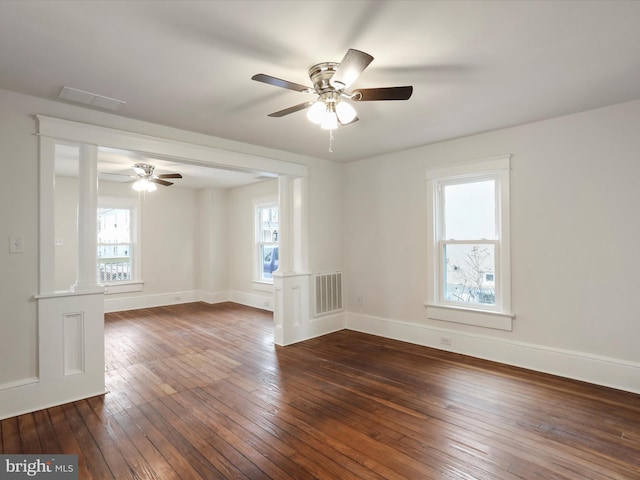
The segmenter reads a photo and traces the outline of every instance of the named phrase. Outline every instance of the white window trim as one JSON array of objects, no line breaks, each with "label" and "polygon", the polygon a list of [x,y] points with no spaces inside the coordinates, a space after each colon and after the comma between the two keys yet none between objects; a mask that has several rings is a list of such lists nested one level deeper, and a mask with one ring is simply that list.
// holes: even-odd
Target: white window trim
[{"label": "white window trim", "polygon": [[[481,159],[473,161],[429,168],[426,171],[428,209],[427,210],[427,268],[428,272],[427,283],[428,287],[425,305],[428,318],[438,320],[510,331],[512,330],[512,321],[515,317],[511,312],[510,220],[510,194],[509,189],[510,153]],[[438,226],[435,222],[438,217],[438,184],[449,181],[479,178],[483,175],[496,175],[498,184],[497,188],[498,192],[497,205],[499,214],[498,225],[500,244],[495,258],[496,264],[496,271],[501,280],[496,296],[499,301],[494,308],[479,308],[469,305],[460,306],[442,301],[439,278],[441,273],[440,247]]]},{"label": "white window trim", "polygon": [[139,197],[133,197],[105,195],[98,195],[98,208],[127,208],[131,209],[133,215],[132,228],[133,228],[132,237],[133,262],[132,263],[133,277],[130,281],[124,282],[104,282],[105,290],[105,295],[122,293],[139,292],[143,290],[144,283],[142,279],[142,261],[141,256],[142,234],[141,207]]},{"label": "white window trim", "polygon": [[279,208],[279,204],[277,196],[271,196],[254,200],[253,205],[254,227],[254,240],[253,271],[253,277],[252,286],[254,290],[266,292],[273,292],[273,280],[265,279],[261,278],[261,266],[262,258],[260,248],[261,243],[260,232],[260,221],[257,214],[258,209],[275,206]]}]

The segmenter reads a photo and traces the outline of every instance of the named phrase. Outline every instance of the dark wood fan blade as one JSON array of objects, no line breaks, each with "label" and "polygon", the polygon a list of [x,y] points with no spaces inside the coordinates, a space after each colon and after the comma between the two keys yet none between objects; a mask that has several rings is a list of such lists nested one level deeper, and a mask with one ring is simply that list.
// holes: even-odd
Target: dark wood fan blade
[{"label": "dark wood fan blade", "polygon": [[339,90],[347,88],[354,82],[369,64],[373,61],[374,57],[364,52],[353,49],[349,49],[340,63],[330,81],[331,86]]},{"label": "dark wood fan blade", "polygon": [[280,117],[299,111],[309,107],[316,102],[308,101],[310,102],[306,102],[275,112],[268,115],[270,117]]},{"label": "dark wood fan blade", "polygon": [[403,86],[401,87],[390,87],[380,88],[360,89],[353,92],[351,99],[355,101],[370,101],[393,100],[406,100],[411,97],[413,90],[413,86]]},{"label": "dark wood fan blade", "polygon": [[275,86],[289,89],[300,92],[306,93],[310,93],[314,91],[311,87],[306,86],[292,82],[267,75],[263,74],[257,74],[252,77],[252,80],[258,81],[264,83]]},{"label": "dark wood fan blade", "polygon": [[151,178],[150,181],[164,186],[168,186],[173,185],[173,182],[169,182],[158,178]]},{"label": "dark wood fan blade", "polygon": [[160,179],[169,178],[183,178],[181,174],[177,173],[174,173],[170,174],[161,174],[155,176],[158,178],[162,178]]}]

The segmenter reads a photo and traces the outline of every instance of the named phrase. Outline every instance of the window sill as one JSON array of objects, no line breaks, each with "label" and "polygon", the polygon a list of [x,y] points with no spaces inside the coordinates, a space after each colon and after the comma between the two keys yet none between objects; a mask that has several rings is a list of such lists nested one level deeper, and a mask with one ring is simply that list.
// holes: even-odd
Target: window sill
[{"label": "window sill", "polygon": [[427,318],[444,321],[507,331],[512,331],[514,315],[500,312],[493,311],[479,310],[467,308],[429,304],[425,304],[427,314]]},{"label": "window sill", "polygon": [[273,283],[271,282],[254,280],[252,283],[253,285],[253,289],[258,291],[269,292],[273,292]]},{"label": "window sill", "polygon": [[124,282],[122,283],[109,283],[104,285],[105,289],[105,295],[123,293],[138,292],[143,291],[144,282]]}]

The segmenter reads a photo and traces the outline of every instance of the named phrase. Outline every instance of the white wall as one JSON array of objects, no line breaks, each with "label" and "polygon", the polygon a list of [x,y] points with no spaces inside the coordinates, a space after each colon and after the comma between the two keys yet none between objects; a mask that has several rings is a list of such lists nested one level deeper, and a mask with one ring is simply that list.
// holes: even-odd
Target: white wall
[{"label": "white wall", "polygon": [[229,235],[228,216],[228,190],[219,188],[200,189],[196,193],[196,232],[195,236],[196,248],[195,271],[197,288],[201,293],[203,299],[211,303],[226,300],[228,296],[229,285],[228,270],[228,239]]},{"label": "white wall", "polygon": [[[34,119],[29,117],[30,110],[23,107],[15,96],[0,95],[0,164],[2,171],[0,178],[0,366],[0,385],[10,386],[37,375],[36,314],[36,305],[32,297],[37,290],[38,272],[38,202],[38,153]],[[24,244],[24,253],[9,254],[9,236],[21,236]]]},{"label": "white wall", "polygon": [[332,162],[315,161],[310,166],[309,189],[309,210],[308,214],[309,222],[309,268],[312,273],[325,273],[342,271],[344,255],[343,251],[342,234],[346,217],[344,212],[345,172],[345,165]]},{"label": "white wall", "polygon": [[188,291],[194,290],[196,285],[194,272],[195,252],[195,190],[173,186],[165,188],[159,187],[156,195],[147,194],[142,203],[142,240],[143,248],[142,255],[144,290],[145,294]]},{"label": "white wall", "polygon": [[229,228],[228,247],[229,287],[232,299],[241,303],[273,310],[273,292],[271,288],[254,284],[255,219],[254,206],[256,202],[261,203],[278,201],[278,180],[270,180],[228,190],[228,224]]},{"label": "white wall", "polygon": [[[640,138],[636,129],[640,123],[640,100],[537,123],[501,130],[356,162],[347,166],[345,250],[350,327],[440,347],[439,340],[442,335],[453,337],[453,350],[640,391],[640,347],[640,317],[635,299],[640,287],[640,256],[636,255],[640,226],[639,216]],[[425,167],[469,160],[505,153],[513,153],[511,179],[512,307],[516,316],[513,333],[429,320],[425,316],[426,280],[426,204]],[[622,378],[601,379],[618,366],[623,369]],[[559,364],[568,358],[577,363],[574,369]],[[603,368],[602,374],[587,371],[594,363]]]}]

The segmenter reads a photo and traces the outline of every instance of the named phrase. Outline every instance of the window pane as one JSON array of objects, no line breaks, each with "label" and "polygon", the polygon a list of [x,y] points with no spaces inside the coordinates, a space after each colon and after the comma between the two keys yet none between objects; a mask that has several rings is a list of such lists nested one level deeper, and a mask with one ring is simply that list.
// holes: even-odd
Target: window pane
[{"label": "window pane", "polygon": [[260,209],[259,213],[260,225],[260,232],[261,230],[260,239],[264,242],[278,242],[278,207],[265,207]]},{"label": "window pane", "polygon": [[132,279],[132,264],[130,234],[130,209],[119,209],[99,208],[98,213],[98,234],[97,257],[97,277],[99,282],[109,282],[128,281]]},{"label": "window pane", "polygon": [[257,265],[257,280],[272,283],[273,274],[278,268],[278,253],[279,225],[278,204],[267,205],[258,206],[256,210],[257,220],[257,229],[256,234],[258,255],[256,259]]},{"label": "window pane", "polygon": [[495,305],[495,245],[479,244],[445,244],[443,249],[445,270],[444,268],[443,295],[446,301],[474,304]]},{"label": "window pane", "polygon": [[262,279],[272,279],[272,272],[278,269],[279,259],[279,250],[278,246],[270,245],[261,245],[261,254],[262,264],[261,275]]},{"label": "window pane", "polygon": [[130,243],[130,209],[120,209],[98,208],[98,243]]},{"label": "window pane", "polygon": [[496,223],[495,180],[488,180],[468,183],[445,185],[443,189],[444,203],[444,225],[445,233],[444,238],[448,240],[455,239],[455,240],[496,239]]}]

